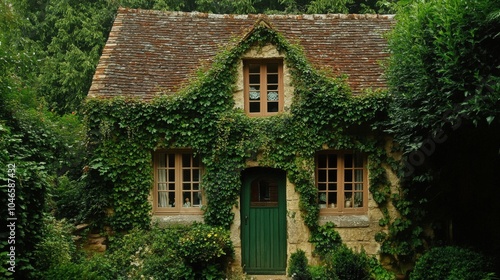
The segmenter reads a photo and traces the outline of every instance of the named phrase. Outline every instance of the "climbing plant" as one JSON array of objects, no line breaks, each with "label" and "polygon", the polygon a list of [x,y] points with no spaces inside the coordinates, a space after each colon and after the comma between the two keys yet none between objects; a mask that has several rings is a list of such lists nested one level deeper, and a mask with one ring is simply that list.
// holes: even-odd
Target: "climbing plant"
[{"label": "climbing plant", "polygon": [[[370,190],[376,202],[382,206],[386,205],[390,195],[390,186],[383,163],[390,162],[385,146],[385,138],[377,133],[376,126],[386,115],[387,94],[383,91],[369,92],[361,96],[352,96],[344,77],[337,77],[317,70],[309,64],[301,48],[288,42],[281,35],[271,28],[256,26],[252,32],[236,45],[221,51],[209,68],[199,72],[198,77],[178,93],[160,95],[149,102],[133,99],[119,98],[107,99],[91,98],[86,103],[86,121],[88,129],[89,169],[95,190],[107,194],[113,212],[108,221],[118,229],[128,229],[134,227],[149,227],[151,207],[148,198],[153,184],[152,151],[159,148],[190,147],[202,157],[205,169],[203,184],[208,203],[204,207],[205,223],[229,228],[234,219],[232,210],[240,194],[240,173],[246,166],[246,159],[258,159],[261,166],[267,166],[284,170],[300,195],[300,209],[305,222],[314,235],[318,230],[319,209],[317,203],[317,189],[314,183],[314,152],[325,148],[357,150],[368,154],[371,186]],[[238,63],[242,55],[252,48],[258,48],[268,44],[274,45],[279,52],[285,54],[285,62],[291,73],[294,87],[294,98],[290,111],[266,118],[250,118],[240,109],[234,108],[233,87],[236,81]]]}]

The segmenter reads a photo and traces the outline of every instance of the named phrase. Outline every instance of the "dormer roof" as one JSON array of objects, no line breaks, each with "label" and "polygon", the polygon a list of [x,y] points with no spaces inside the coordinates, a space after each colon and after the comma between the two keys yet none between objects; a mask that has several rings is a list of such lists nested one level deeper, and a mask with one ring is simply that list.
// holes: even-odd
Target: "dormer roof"
[{"label": "dormer roof", "polygon": [[119,96],[150,99],[160,91],[167,92],[175,92],[191,80],[200,66],[209,63],[222,48],[234,45],[248,34],[256,24],[272,28],[280,33],[289,41],[301,45],[309,62],[318,68],[327,68],[338,74],[346,74],[350,85],[354,94],[361,93],[364,88],[385,88],[386,84],[382,72],[380,62],[388,57],[387,43],[383,35],[392,28],[394,21],[392,15],[343,15],[339,14],[317,15],[221,15],[201,13],[169,12],[120,8],[95,73],[89,96],[107,98]]}]

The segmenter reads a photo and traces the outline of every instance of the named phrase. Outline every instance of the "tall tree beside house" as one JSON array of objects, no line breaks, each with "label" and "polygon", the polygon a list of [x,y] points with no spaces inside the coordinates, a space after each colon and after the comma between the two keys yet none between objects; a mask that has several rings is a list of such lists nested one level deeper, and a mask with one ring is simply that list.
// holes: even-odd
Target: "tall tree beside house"
[{"label": "tall tree beside house", "polygon": [[47,211],[48,191],[56,186],[60,175],[69,169],[80,155],[83,145],[80,122],[75,115],[61,117],[47,110],[43,101],[32,87],[37,60],[34,54],[37,50],[32,43],[21,36],[25,18],[21,16],[6,1],[0,1],[0,165],[3,170],[0,174],[2,207],[0,211],[4,225],[8,224],[12,227],[3,226],[0,232],[1,261],[0,278],[9,280],[14,274],[16,279],[28,279],[34,271],[33,253],[39,241],[43,238],[42,233],[43,217]]},{"label": "tall tree beside house", "polygon": [[500,199],[500,177],[498,173],[500,161],[500,57],[497,52],[500,41],[500,2],[495,0],[474,1],[470,0],[439,0],[435,1],[417,1],[402,8],[397,15],[397,23],[389,40],[392,55],[388,64],[387,74],[393,101],[391,108],[388,129],[400,144],[405,156],[403,171],[401,178],[406,190],[406,195],[416,198],[410,208],[416,221],[427,221],[435,228],[435,242],[446,242],[475,247],[498,257],[500,226],[499,219],[488,219],[488,213],[497,212],[495,206]]}]

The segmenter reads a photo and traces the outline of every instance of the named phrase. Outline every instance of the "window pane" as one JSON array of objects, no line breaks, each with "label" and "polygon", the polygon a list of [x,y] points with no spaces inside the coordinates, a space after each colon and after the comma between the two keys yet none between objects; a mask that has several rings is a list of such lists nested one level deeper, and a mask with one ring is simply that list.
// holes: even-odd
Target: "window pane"
[{"label": "window pane", "polygon": [[175,207],[175,193],[173,192],[169,192],[168,195],[168,205],[171,207]]},{"label": "window pane", "polygon": [[173,169],[169,169],[168,172],[168,182],[175,182],[175,170]]},{"label": "window pane", "polygon": [[345,154],[344,157],[344,167],[348,168],[352,168],[353,166],[353,159],[351,154]]},{"label": "window pane", "polygon": [[268,105],[267,112],[278,112],[278,107],[279,109],[278,102],[268,102]]},{"label": "window pane", "polygon": [[363,184],[362,183],[359,183],[355,184],[355,190],[363,190]]},{"label": "window pane", "polygon": [[337,166],[337,155],[335,154],[329,154],[328,157],[328,167],[332,168],[336,168]]},{"label": "window pane", "polygon": [[328,182],[337,182],[337,170],[333,169],[333,170],[331,169],[329,170],[328,171]]},{"label": "window pane", "polygon": [[260,95],[259,86],[253,86],[250,88],[249,95],[249,100],[260,100]]},{"label": "window pane", "polygon": [[331,208],[336,208],[337,204],[337,193],[333,192],[330,192],[328,195],[328,207]]},{"label": "window pane", "polygon": [[194,192],[193,195],[193,206],[200,206],[203,204],[201,203],[202,199],[201,192]]},{"label": "window pane", "polygon": [[326,188],[327,184],[321,183],[319,184],[318,185],[318,189],[321,190],[326,190]]},{"label": "window pane", "polygon": [[251,64],[250,63],[249,68],[250,73],[260,73],[260,64]]},{"label": "window pane", "polygon": [[251,101],[249,110],[251,113],[255,113],[260,112],[260,102],[252,102]]},{"label": "window pane", "polygon": [[167,192],[159,192],[158,195],[158,207],[167,207],[168,205],[168,199]]},{"label": "window pane", "polygon": [[362,154],[358,153],[357,153],[355,154],[354,155],[355,167],[363,167],[363,158]]},{"label": "window pane", "polygon": [[357,169],[353,172],[355,172],[355,181],[358,182],[362,182],[363,180],[363,170],[361,169]]},{"label": "window pane", "polygon": [[344,190],[350,190],[348,191],[352,190],[352,186],[353,188],[352,184],[345,184],[344,186]]},{"label": "window pane", "polygon": [[347,182],[352,182],[353,180],[352,174],[352,170],[344,170],[344,181]]},{"label": "window pane", "polygon": [[186,207],[190,207],[192,206],[191,201],[192,200],[191,197],[191,192],[183,192],[183,196],[182,194],[183,200],[183,205],[181,206]]},{"label": "window pane", "polygon": [[166,190],[166,185],[167,184],[162,183],[158,184],[158,190]]},{"label": "window pane", "polygon": [[354,207],[363,207],[363,193],[359,192],[358,192],[354,194]]},{"label": "window pane", "polygon": [[194,182],[198,182],[200,179],[199,174],[199,170],[197,169],[193,169],[193,180]]},{"label": "window pane", "polygon": [[199,184],[197,183],[193,183],[192,185],[192,189],[195,190],[199,190]]},{"label": "window pane", "polygon": [[252,86],[255,85],[259,85],[260,83],[260,74],[253,74],[249,75],[249,82]]},{"label": "window pane", "polygon": [[158,182],[166,182],[166,170],[162,169],[158,170]]},{"label": "window pane", "polygon": [[159,155],[159,167],[162,168],[166,167],[166,154],[162,153],[160,154]]},{"label": "window pane", "polygon": [[267,83],[270,84],[277,84],[278,82],[278,74],[269,74],[268,72],[267,79]]},{"label": "window pane", "polygon": [[169,154],[168,157],[168,167],[172,167],[171,168],[175,167],[175,155],[173,154]]},{"label": "window pane", "polygon": [[325,168],[327,167],[326,162],[326,155],[322,154],[319,154],[318,157],[318,168]]},{"label": "window pane", "polygon": [[191,180],[191,171],[190,169],[186,169],[184,170],[183,171],[183,182],[190,182]]},{"label": "window pane", "polygon": [[191,167],[191,161],[192,155],[190,154],[182,154],[182,167]]},{"label": "window pane", "polygon": [[318,199],[319,203],[325,204],[327,201],[327,193],[325,192],[318,192]]},{"label": "window pane", "polygon": [[175,190],[175,184],[173,183],[169,183],[168,186],[169,186],[169,190]]},{"label": "window pane", "polygon": [[195,167],[200,167],[200,165],[201,161],[199,156],[197,154],[197,156],[193,158],[192,162],[192,166]]},{"label": "window pane", "polygon": [[329,183],[328,185],[328,189],[332,191],[336,191],[337,189],[337,184],[335,183]]},{"label": "window pane", "polygon": [[183,183],[183,190],[191,190],[191,184],[189,183]]},{"label": "window pane", "polygon": [[270,73],[278,73],[278,63],[269,63],[267,66],[267,72]]},{"label": "window pane", "polygon": [[327,171],[325,170],[318,170],[318,182],[327,182]]}]

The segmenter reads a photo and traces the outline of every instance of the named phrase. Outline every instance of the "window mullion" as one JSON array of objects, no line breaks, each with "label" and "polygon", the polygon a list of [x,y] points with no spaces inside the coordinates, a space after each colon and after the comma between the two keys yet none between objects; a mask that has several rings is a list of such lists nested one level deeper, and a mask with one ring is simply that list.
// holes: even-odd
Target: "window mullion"
[{"label": "window mullion", "polygon": [[262,114],[267,115],[267,68],[266,70],[267,66],[264,62],[260,66],[260,81],[261,85],[260,89],[261,97],[261,101],[260,105],[261,111]]},{"label": "window mullion", "polygon": [[343,153],[339,153],[337,157],[337,174],[338,186],[337,188],[339,193],[338,194],[338,204],[340,204],[340,209],[343,210],[345,209],[345,191],[344,170],[344,155]]},{"label": "window mullion", "polygon": [[176,210],[180,210],[182,206],[182,157],[182,153],[176,153],[175,156],[175,196],[176,204],[175,202]]}]

